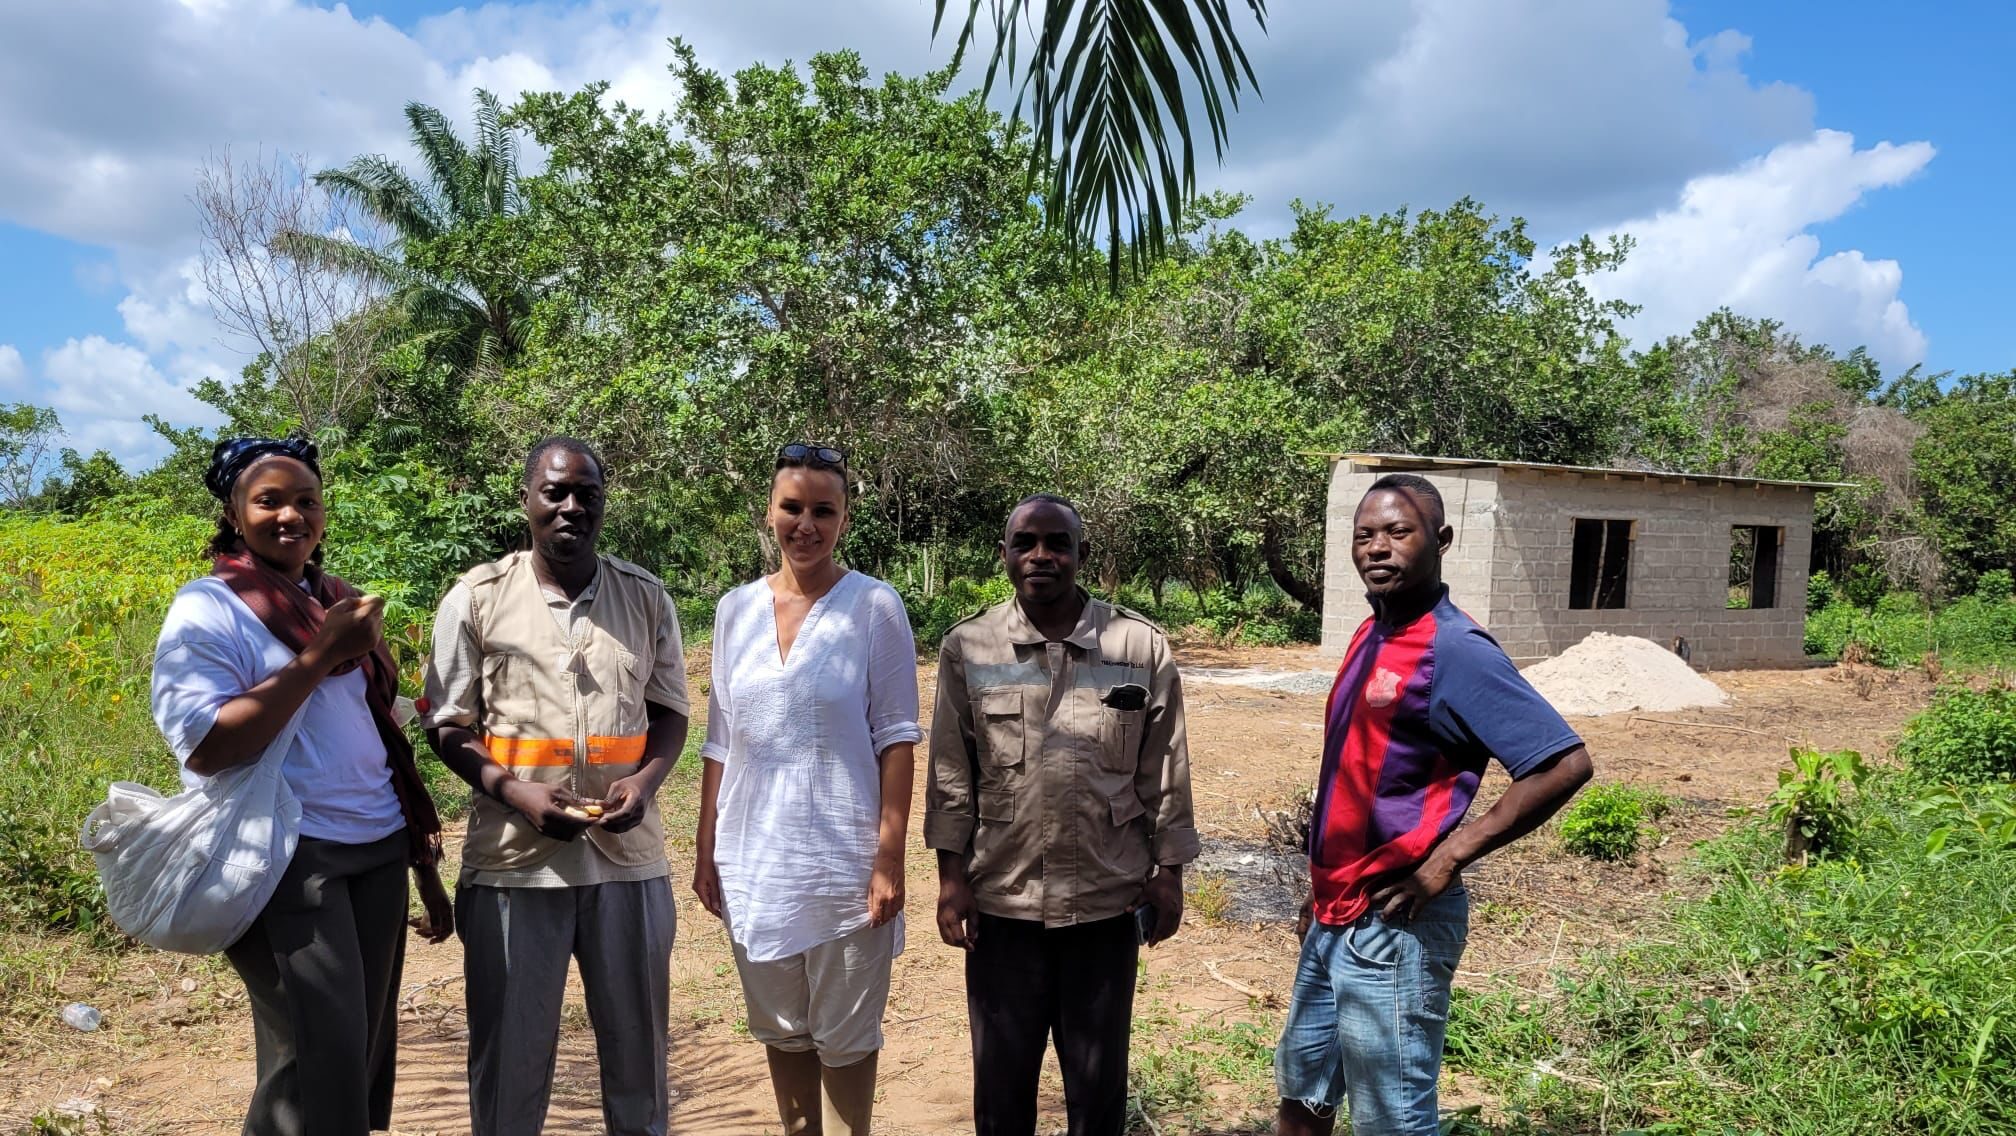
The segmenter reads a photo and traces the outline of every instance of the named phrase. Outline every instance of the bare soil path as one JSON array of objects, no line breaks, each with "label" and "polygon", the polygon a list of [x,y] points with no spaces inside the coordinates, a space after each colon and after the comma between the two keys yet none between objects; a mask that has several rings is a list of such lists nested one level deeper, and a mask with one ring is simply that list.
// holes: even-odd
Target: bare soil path
[{"label": "bare soil path", "polygon": [[[1930,698],[1922,675],[1855,676],[1837,669],[1712,674],[1733,696],[1725,710],[1575,720],[1597,760],[1599,778],[1652,785],[1676,799],[1656,847],[1625,864],[1600,865],[1565,855],[1545,831],[1477,866],[1468,876],[1477,912],[1460,982],[1537,984],[1588,947],[1623,938],[1699,883],[1680,870],[1691,845],[1728,827],[1731,810],[1758,804],[1769,792],[1793,742],[1887,754],[1903,721]],[[1288,993],[1296,943],[1289,925],[1240,918],[1280,912],[1282,897],[1268,898],[1267,819],[1307,793],[1315,774],[1323,696],[1196,682],[1186,689],[1199,828],[1208,846],[1207,870],[1192,871],[1190,912],[1177,939],[1146,953],[1138,992],[1134,1064],[1161,1132],[1259,1132],[1272,1102],[1264,1060]],[[235,977],[219,963],[137,950],[113,958],[53,951],[59,991],[104,1010],[105,1027],[84,1035],[42,1012],[0,1026],[0,1133],[16,1133],[34,1116],[72,1101],[100,1109],[104,1119],[77,1132],[235,1133],[254,1076],[249,1015]],[[742,1135],[777,1131],[760,1047],[747,1037],[725,933],[690,897],[691,771],[667,787],[668,832],[680,921],[674,964],[672,1059],[674,1133]],[[970,1056],[960,956],[938,942],[932,920],[936,865],[913,836],[907,910],[909,950],[897,961],[887,1019],[877,1130],[890,1136],[969,1133]],[[395,1130],[408,1135],[467,1132],[460,947],[409,945]],[[594,1044],[576,984],[563,1014],[549,1131],[601,1131]],[[1309,650],[1190,647],[1178,652],[1185,666],[1311,670],[1331,665]],[[1045,1073],[1046,1123],[1061,1131],[1063,1103],[1053,1064]],[[1449,1084],[1450,1104],[1475,1100],[1462,1083]],[[705,690],[705,655],[694,660],[696,690]],[[1503,788],[1488,778],[1479,808]]]}]

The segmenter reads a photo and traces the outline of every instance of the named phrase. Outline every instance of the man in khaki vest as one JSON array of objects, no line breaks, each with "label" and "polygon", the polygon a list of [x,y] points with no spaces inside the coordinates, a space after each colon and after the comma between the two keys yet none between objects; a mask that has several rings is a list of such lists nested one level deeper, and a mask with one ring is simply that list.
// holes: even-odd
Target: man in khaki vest
[{"label": "man in khaki vest", "polygon": [[541,1131],[548,1105],[568,959],[577,960],[596,1041],[606,1129],[613,1136],[663,1136],[667,1129],[668,969],[676,922],[656,793],[680,754],[688,730],[689,706],[676,609],[659,580],[639,567],[595,551],[605,503],[603,464],[586,444],[567,437],[538,442],[527,459],[522,496],[532,548],[471,570],[449,591],[437,615],[423,707],[430,742],[445,763],[474,788],[456,900],[457,932],[464,946],[472,1129],[479,1136],[531,1136]]},{"label": "man in khaki vest", "polygon": [[1183,911],[1182,867],[1197,857],[1181,686],[1166,638],[1143,617],[1090,597],[1075,581],[1087,548],[1077,509],[1061,498],[1039,493],[1012,510],[999,551],[1016,597],[955,626],[942,640],[930,750],[924,842],[939,852],[938,928],[945,943],[964,949],[974,1061],[974,1113],[977,1136],[1031,1136],[1037,1126],[1038,1083],[1046,1044],[1055,1042],[1071,1136],[1120,1136],[1127,1121],[1127,1064],[1139,945],[1160,943],[1178,931]]}]

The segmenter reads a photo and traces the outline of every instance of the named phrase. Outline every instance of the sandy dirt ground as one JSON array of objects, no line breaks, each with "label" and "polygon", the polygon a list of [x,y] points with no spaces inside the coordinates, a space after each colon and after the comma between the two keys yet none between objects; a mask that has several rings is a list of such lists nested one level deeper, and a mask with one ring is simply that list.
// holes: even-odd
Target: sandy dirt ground
[{"label": "sandy dirt ground", "polygon": [[[1546,830],[1478,865],[1467,875],[1476,911],[1460,983],[1541,985],[1591,947],[1632,935],[1680,895],[1700,886],[1683,868],[1690,846],[1728,826],[1732,810],[1760,803],[1794,742],[1886,755],[1904,720],[1930,698],[1923,676],[1816,670],[1713,674],[1733,699],[1723,710],[1575,719],[1597,761],[1599,778],[1652,785],[1676,799],[1655,846],[1625,864],[1599,864],[1567,856]],[[1294,903],[1265,846],[1270,818],[1306,794],[1314,779],[1324,697],[1197,682],[1186,689],[1198,825],[1207,847],[1207,869],[1190,873],[1191,905],[1179,937],[1146,952],[1137,992],[1134,1064],[1146,1087],[1143,1102],[1161,1132],[1262,1132],[1273,1103],[1261,1047],[1271,1044],[1288,994],[1296,946],[1291,926],[1277,918]],[[0,1133],[18,1132],[31,1117],[69,1102],[90,1102],[103,1116],[77,1132],[235,1133],[254,1072],[249,1014],[237,979],[218,962],[136,951],[64,972],[61,995],[98,1005],[106,1022],[96,1033],[76,1033],[45,1013],[0,1029]],[[673,967],[672,1132],[749,1135],[777,1131],[760,1045],[748,1039],[725,934],[689,894],[692,770],[683,770],[667,788],[667,826],[680,923]],[[897,960],[887,1016],[876,1131],[891,1136],[970,1133],[970,1056],[960,955],[939,943],[934,928],[935,864],[918,842],[920,777],[906,905],[909,949]],[[401,1021],[401,1069],[393,1129],[407,1135],[467,1132],[460,948],[410,944]],[[558,1047],[549,1132],[601,1131],[594,1042],[577,984],[570,988]],[[1306,670],[1331,666],[1312,651],[1191,647],[1178,652],[1185,666]],[[1053,1061],[1044,1075],[1045,1131],[1063,1130],[1062,1097]],[[1455,1079],[1445,1086],[1445,1106],[1486,1102]],[[1505,783],[1494,773],[1476,806],[1485,807]],[[694,659],[696,690],[704,691],[705,656]]]}]

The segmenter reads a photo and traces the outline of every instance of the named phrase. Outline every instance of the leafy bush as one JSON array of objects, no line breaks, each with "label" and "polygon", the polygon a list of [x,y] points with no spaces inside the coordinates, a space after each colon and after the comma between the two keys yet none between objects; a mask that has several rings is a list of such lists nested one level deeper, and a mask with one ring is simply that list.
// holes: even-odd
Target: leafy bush
[{"label": "leafy bush", "polygon": [[1886,597],[1873,609],[1866,610],[1844,601],[1836,602],[1807,620],[1806,648],[1809,653],[1840,658],[1856,657],[1886,668],[1915,664],[1932,645],[1931,621],[1923,609],[1913,610],[1914,597],[1895,595]]},{"label": "leafy bush", "polygon": [[2007,601],[2016,595],[2016,577],[2009,569],[1996,569],[1982,573],[1977,580],[1974,595],[1986,601]]},{"label": "leafy bush", "polygon": [[1778,772],[1778,789],[1772,794],[1767,816],[1785,832],[1785,857],[1788,862],[1804,864],[1811,860],[1835,857],[1847,851],[1854,830],[1844,789],[1859,786],[1868,773],[1859,753],[1847,750],[1827,753],[1796,746],[1791,752],[1794,768]]},{"label": "leafy bush", "polygon": [[1319,641],[1321,634],[1321,614],[1307,611],[1269,581],[1253,584],[1240,593],[1222,585],[1197,592],[1183,584],[1166,587],[1159,605],[1145,589],[1123,589],[1122,601],[1169,629],[1217,639],[1230,638],[1248,646],[1282,646]]},{"label": "leafy bush", "polygon": [[1933,631],[1934,645],[1944,660],[1974,666],[2007,665],[2016,661],[2016,601],[1991,599],[1983,590],[1953,603],[1938,613]]},{"label": "leafy bush", "polygon": [[1853,566],[1839,585],[1841,597],[1854,606],[1865,609],[1873,609],[1888,593],[1888,582],[1882,573],[1869,563],[1861,563]]},{"label": "leafy bush", "polygon": [[[1218,639],[1230,638],[1248,646],[1281,646],[1318,641],[1321,633],[1321,615],[1306,611],[1269,582],[1255,585],[1239,595],[1220,585],[1200,593],[1180,584],[1165,587],[1160,604],[1149,589],[1129,585],[1108,599],[1144,615],[1172,633],[1186,632]],[[927,595],[912,576],[897,574],[891,580],[905,600],[920,648],[934,646],[955,623],[1013,596],[1012,585],[999,572],[978,580],[957,576]]]},{"label": "leafy bush", "polygon": [[1856,657],[1883,667],[1911,666],[1936,650],[1943,664],[1971,668],[2016,664],[2016,602],[1994,590],[2000,585],[1990,572],[1974,595],[1955,601],[1935,613],[1929,611],[1919,597],[1900,593],[1887,595],[1867,610],[1840,598],[1809,616],[1806,623],[1806,649],[1809,654],[1839,658]]},{"label": "leafy bush", "polygon": [[[981,611],[1005,601],[1013,595],[1012,588],[1005,576],[999,574],[980,581],[960,577],[950,580],[933,595],[909,593],[903,596],[919,647],[927,649],[935,647],[952,626]],[[899,583],[899,592],[905,590]]]},{"label": "leafy bush", "polygon": [[1912,805],[1912,815],[1936,825],[1927,834],[1925,847],[1928,858],[1938,861],[1969,854],[1990,853],[2016,853],[2016,781],[1978,787],[1953,786],[1936,789],[1919,797]]},{"label": "leafy bush", "polygon": [[1666,812],[1671,804],[1662,794],[1622,783],[1603,783],[1586,789],[1562,814],[1559,829],[1561,841],[1569,852],[1599,860],[1614,861],[1627,859],[1634,855],[1652,820]]},{"label": "leafy bush", "polygon": [[145,698],[153,639],[175,589],[206,569],[200,553],[211,532],[210,526],[194,518],[105,517],[74,521],[0,513],[0,691],[40,677],[93,697],[115,692]]},{"label": "leafy bush", "polygon": [[354,451],[338,451],[324,465],[330,484],[325,566],[363,591],[386,598],[384,625],[408,687],[417,687],[421,662],[430,642],[435,608],[455,578],[470,567],[496,554],[490,536],[497,519],[482,494],[452,487],[444,471],[419,459],[373,467],[370,456]]},{"label": "leafy bush", "polygon": [[1806,610],[1809,616],[1822,610],[1835,601],[1837,593],[1834,583],[1829,574],[1823,570],[1816,570],[1810,574],[1807,587]]},{"label": "leafy bush", "polygon": [[1968,785],[2016,780],[2016,691],[2004,686],[1981,691],[1960,687],[1941,692],[1930,707],[1909,721],[1897,751],[1915,773],[1926,779]]},{"label": "leafy bush", "polygon": [[1507,1110],[1552,1133],[1641,1128],[1647,1132],[1821,1136],[1917,1133],[1929,1136],[1998,1136],[2016,1129],[2016,1016],[2007,1012],[2008,991],[2016,988],[2016,953],[2007,946],[2016,918],[2016,858],[1994,804],[2012,789],[1966,790],[1927,807],[1909,777],[1876,771],[1851,806],[1859,835],[1855,857],[1787,868],[1780,863],[1780,833],[1762,817],[1707,847],[1700,864],[1714,882],[1705,898],[1683,902],[1648,938],[1598,953],[1547,997],[1487,993],[1459,999],[1447,1044],[1452,1066],[1480,1076],[1503,1096]]}]

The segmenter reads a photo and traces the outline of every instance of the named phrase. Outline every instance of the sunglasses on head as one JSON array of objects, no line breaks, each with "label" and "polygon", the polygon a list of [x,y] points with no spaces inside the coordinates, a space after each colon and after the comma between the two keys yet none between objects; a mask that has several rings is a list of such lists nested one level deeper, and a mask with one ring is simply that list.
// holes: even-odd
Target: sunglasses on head
[{"label": "sunglasses on head", "polygon": [[801,442],[795,442],[783,446],[778,453],[779,463],[812,461],[822,464],[837,467],[845,467],[846,457],[843,451],[830,447]]}]

